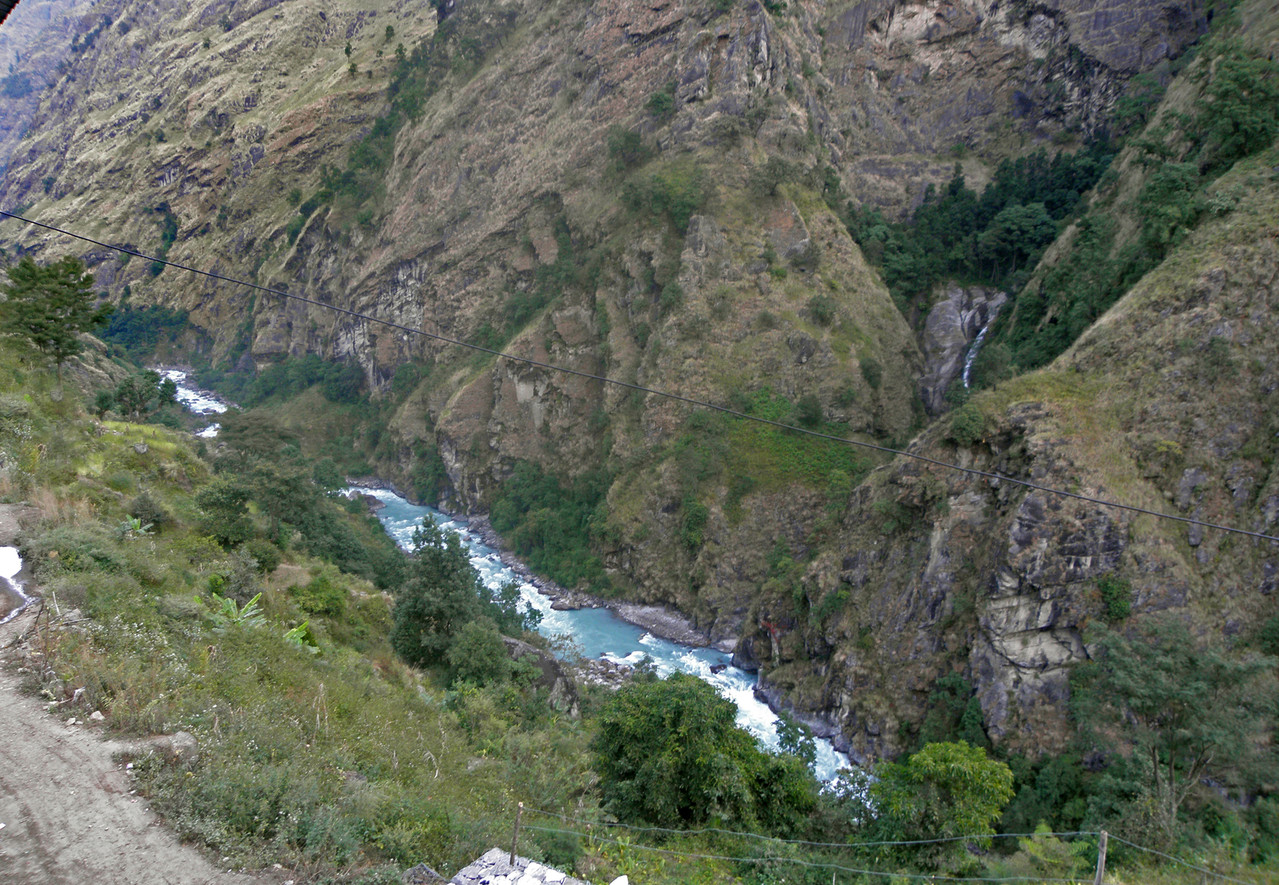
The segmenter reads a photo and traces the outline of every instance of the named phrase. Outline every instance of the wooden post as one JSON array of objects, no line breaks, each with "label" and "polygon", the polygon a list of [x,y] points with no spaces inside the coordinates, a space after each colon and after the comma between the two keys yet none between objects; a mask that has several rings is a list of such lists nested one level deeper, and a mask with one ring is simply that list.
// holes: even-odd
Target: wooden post
[{"label": "wooden post", "polygon": [[522,813],[523,803],[519,802],[517,806],[517,811],[514,825],[512,845],[509,858],[509,864],[513,867],[515,863],[516,853],[520,823]]},{"label": "wooden post", "polygon": [[1100,832],[1097,867],[1094,881],[1094,885],[1103,885],[1107,848],[1108,835],[1106,831]]}]

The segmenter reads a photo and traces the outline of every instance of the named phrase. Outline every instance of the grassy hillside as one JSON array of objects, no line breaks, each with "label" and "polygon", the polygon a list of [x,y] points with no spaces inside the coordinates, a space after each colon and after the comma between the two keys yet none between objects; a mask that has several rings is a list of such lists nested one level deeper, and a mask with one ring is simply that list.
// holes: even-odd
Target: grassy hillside
[{"label": "grassy hillside", "polygon": [[[816,793],[798,757],[765,757],[738,731],[706,732],[704,722],[733,717],[725,702],[693,692],[695,727],[672,744],[647,745],[655,709],[676,709],[686,685],[641,679],[617,695],[579,685],[583,715],[551,706],[537,668],[491,656],[489,640],[462,630],[446,663],[414,668],[397,655],[400,604],[421,571],[405,562],[408,579],[388,579],[389,594],[351,571],[387,548],[374,520],[323,495],[323,486],[294,475],[287,493],[272,483],[298,467],[276,440],[265,457],[257,447],[271,428],[241,418],[214,456],[186,432],[159,425],[93,419],[83,404],[128,365],[107,363],[97,350],[70,362],[60,398],[51,371],[32,355],[0,343],[0,367],[14,379],[0,414],[4,502],[24,504],[22,551],[43,597],[48,626],[25,650],[31,685],[62,715],[102,711],[107,729],[123,736],[188,731],[199,751],[174,757],[152,752],[135,758],[136,785],[175,832],[241,868],[283,864],[295,878],[310,882],[395,882],[405,866],[424,861],[447,874],[509,836],[514,803],[526,803],[520,852],[602,884],[622,873],[649,882],[776,882],[815,869],[815,881],[865,881],[848,868],[1000,876],[1086,876],[1096,847],[1088,837],[1068,844],[1048,835],[998,842],[998,851],[975,856],[965,849],[884,847],[881,840],[937,835],[948,820],[985,828],[989,811],[968,810],[957,796],[871,819],[855,794]],[[706,740],[716,756],[692,763],[684,777],[706,778],[708,793],[690,793],[689,818],[665,819],[668,791],[629,792],[620,759],[647,759],[656,777],[689,742]],[[1209,836],[1186,831],[1200,863],[1254,877],[1269,850],[1258,837],[1264,818],[1230,812]],[[1191,881],[1179,869],[1144,866],[1151,855],[1120,849],[1110,855],[1113,881]],[[619,823],[687,826],[712,822],[761,835],[601,830],[601,824]],[[929,796],[911,780],[926,770],[923,754],[918,762],[878,768],[881,783]],[[1009,785],[1034,792],[1036,768],[1003,775]],[[967,763],[1009,772],[979,749],[933,751],[976,755]],[[627,728],[633,736],[600,758],[600,725],[614,741]],[[290,515],[289,495],[307,494],[309,520]],[[244,488],[247,511],[227,506],[229,488]],[[779,838],[845,844],[837,851]],[[320,536],[342,540],[308,552]],[[802,730],[789,746],[803,755]]]}]

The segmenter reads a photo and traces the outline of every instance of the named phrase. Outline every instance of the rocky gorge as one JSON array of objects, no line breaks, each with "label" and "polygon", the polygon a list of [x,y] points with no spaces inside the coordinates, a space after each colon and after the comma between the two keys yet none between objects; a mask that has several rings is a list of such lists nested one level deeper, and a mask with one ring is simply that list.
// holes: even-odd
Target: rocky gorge
[{"label": "rocky gorge", "polygon": [[[23,58],[46,58],[47,83],[0,113],[0,207],[141,251],[311,299],[303,304],[1,223],[0,238],[13,255],[82,254],[112,302],[182,309],[189,321],[171,348],[208,364],[247,373],[308,354],[357,365],[372,396],[386,396],[403,366],[419,371],[370,453],[379,471],[406,488],[435,452],[452,509],[485,514],[523,464],[568,481],[597,468],[608,474],[588,535],[616,604],[674,606],[711,642],[729,642],[768,692],[866,757],[892,756],[911,743],[942,675],[964,675],[990,741],[1034,753],[1062,745],[1071,665],[1088,658],[1087,627],[1105,616],[1097,582],[1110,576],[1130,589],[1133,618],[1175,611],[1205,637],[1228,638],[1274,613],[1275,550],[1265,541],[1240,540],[901,458],[805,440],[693,409],[645,387],[948,463],[1268,533],[1279,516],[1274,459],[1274,183],[1265,152],[1227,172],[1206,196],[1220,205],[1047,369],[1010,378],[952,410],[965,358],[982,328],[1032,302],[1035,288],[1081,235],[1073,218],[1019,291],[948,280],[903,311],[884,282],[887,259],[849,232],[848,206],[904,220],[959,169],[972,187],[984,186],[1001,160],[1042,148],[1066,152],[1105,134],[1136,82],[1169,87],[1161,114],[1190,113],[1211,63],[1188,53],[1208,30],[1200,2],[825,2],[725,4],[680,0],[527,3],[478,0],[437,8],[394,0],[362,4],[97,0],[23,35]],[[1153,172],[1130,147],[1097,191],[1118,194],[1116,253],[1140,236],[1139,196]],[[412,336],[327,310],[329,304],[428,333]],[[1275,29],[1257,26],[1242,36],[1261,53],[1274,50]],[[533,362],[462,352],[451,340],[480,344]],[[1245,21],[1267,21],[1268,4],[1243,2]]]}]

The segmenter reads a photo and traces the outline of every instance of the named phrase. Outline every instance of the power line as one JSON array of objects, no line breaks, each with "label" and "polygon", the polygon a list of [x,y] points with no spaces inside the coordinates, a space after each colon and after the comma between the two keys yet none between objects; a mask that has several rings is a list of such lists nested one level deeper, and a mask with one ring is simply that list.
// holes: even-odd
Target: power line
[{"label": "power line", "polygon": [[679,394],[512,354],[372,316],[310,298],[141,253],[126,247],[109,243],[0,209],[0,215],[101,247],[170,267],[328,310],[350,317],[440,342],[465,348],[547,370],[576,376],[711,410],[737,418],[767,425],[816,438],[910,459],[989,480],[1017,485],[1032,490],[1095,505],[1262,540],[1279,544],[1279,537],[1258,532],[1149,509],[1047,486],[1001,474],[947,462],[914,452],[838,436],[773,420]]}]

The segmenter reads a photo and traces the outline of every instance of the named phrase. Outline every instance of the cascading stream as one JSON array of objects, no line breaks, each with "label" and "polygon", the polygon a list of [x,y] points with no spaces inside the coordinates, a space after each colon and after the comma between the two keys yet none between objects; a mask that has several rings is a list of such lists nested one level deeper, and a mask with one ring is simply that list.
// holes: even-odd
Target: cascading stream
[{"label": "cascading stream", "polygon": [[965,389],[970,389],[970,372],[986,335],[993,324],[995,317],[994,312],[981,329],[971,345],[965,358],[962,374],[962,382]]},{"label": "cascading stream", "polygon": [[[538,631],[550,637],[565,635],[572,639],[585,657],[602,658],[631,667],[647,657],[661,677],[680,671],[707,681],[738,708],[737,723],[771,749],[778,748],[777,715],[755,695],[756,676],[731,665],[731,656],[711,648],[697,648],[662,639],[619,618],[609,609],[555,610],[551,600],[505,565],[497,551],[485,546],[466,524],[432,508],[411,504],[391,491],[360,489],[386,505],[376,513],[389,534],[403,547],[409,547],[414,530],[428,518],[445,530],[457,534],[467,550],[471,562],[489,590],[496,590],[512,580],[519,585],[521,600],[543,615]],[[822,781],[834,781],[840,768],[851,767],[847,756],[838,752],[828,740],[815,739],[817,754],[815,772]]]},{"label": "cascading stream", "polygon": [[4,546],[0,548],[0,579],[8,590],[18,601],[17,606],[0,620],[0,624],[6,623],[16,617],[33,601],[33,597],[26,595],[22,582],[17,580],[17,575],[21,572],[23,565],[21,557],[16,547]]},{"label": "cascading stream", "polygon": [[[497,551],[484,546],[467,525],[433,508],[415,505],[389,491],[360,489],[386,505],[377,513],[384,528],[402,547],[409,548],[414,530],[430,518],[444,529],[459,535],[485,585],[494,591],[512,580],[519,584],[522,601],[542,613],[539,631],[546,636],[568,636],[587,658],[604,658],[619,664],[635,665],[647,657],[661,677],[677,671],[695,675],[711,684],[738,708],[737,722],[770,749],[778,747],[777,715],[755,695],[756,676],[731,665],[731,656],[715,649],[697,648],[662,639],[622,620],[607,609],[554,610],[552,600],[505,566]],[[189,387],[186,373],[176,369],[160,370],[178,386],[178,402],[199,415],[225,412],[227,405],[208,392]],[[817,738],[815,774],[826,783],[836,780],[838,769],[852,767],[847,756],[837,751],[829,740]],[[200,436],[216,436],[217,423],[200,432]]]}]

